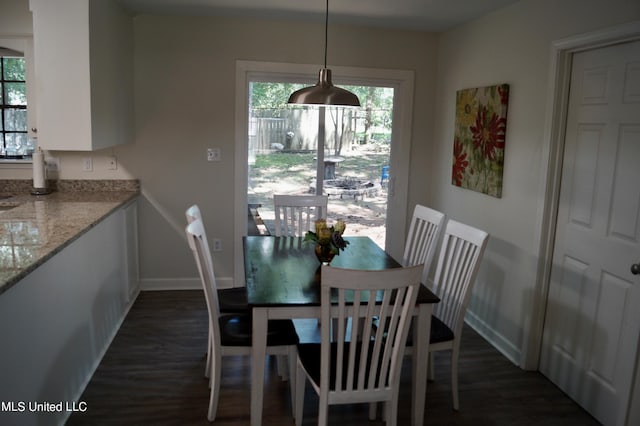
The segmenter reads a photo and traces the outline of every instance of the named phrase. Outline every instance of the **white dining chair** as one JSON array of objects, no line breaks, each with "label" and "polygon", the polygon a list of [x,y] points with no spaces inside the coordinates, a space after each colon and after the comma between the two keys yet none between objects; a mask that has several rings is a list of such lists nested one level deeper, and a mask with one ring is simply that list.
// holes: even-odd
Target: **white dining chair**
[{"label": "white dining chair", "polygon": [[274,194],[274,201],[275,223],[275,236],[303,236],[308,230],[314,230],[315,221],[322,218],[326,219],[328,200],[328,196],[322,195],[290,195]]},{"label": "white dining chair", "polygon": [[[287,237],[300,236],[304,236],[308,230],[315,230],[315,221],[322,218],[326,219],[328,204],[328,196],[324,195],[292,195],[274,194],[275,230],[275,236],[283,236]],[[282,362],[280,358],[277,365],[281,368]]]},{"label": "white dining chair", "polygon": [[[220,313],[249,313],[250,309],[247,303],[246,287],[235,287],[237,288],[217,289],[218,303]],[[198,220],[202,220],[202,215],[199,206],[195,204],[188,208],[185,212],[186,219],[188,224]],[[210,377],[211,359],[211,352],[207,349],[207,361],[205,367],[205,377]],[[203,239],[208,247],[208,242],[203,224]],[[209,336],[209,343],[207,347],[210,348],[212,336],[210,331]]]},{"label": "white dining chair", "polygon": [[[430,378],[433,378],[434,361],[433,353],[437,351],[451,350],[451,384],[454,410],[459,410],[458,379],[458,363],[462,330],[464,322],[464,318],[471,293],[487,243],[489,236],[486,232],[450,219],[446,226],[433,281],[428,284],[431,290],[440,298],[440,302],[434,305],[434,310],[432,318],[429,349],[430,357],[429,362]],[[409,336],[407,343],[406,354],[412,354],[413,336]]]},{"label": "white dining chair", "polygon": [[[240,313],[249,312],[250,310],[247,304],[247,296],[245,287],[236,287],[232,288],[217,289],[220,308],[220,313]],[[185,211],[185,215],[187,220],[187,225],[197,220],[203,220],[200,208],[197,204],[194,204]],[[205,241],[206,239],[206,232],[205,234]]]},{"label": "white dining chair", "polygon": [[[206,303],[208,309],[210,337],[208,352],[210,356],[211,369],[210,386],[210,399],[207,417],[209,421],[214,421],[216,416],[220,386],[222,357],[237,355],[251,355],[252,335],[252,326],[251,313],[221,315],[213,265],[203,225],[201,220],[195,220],[186,227],[186,232],[190,247],[193,253],[204,290]],[[296,353],[296,345],[299,341],[295,328],[291,320],[269,320],[267,328],[267,355],[287,355],[289,362],[289,369],[292,373],[295,369]],[[295,385],[295,375],[290,373],[290,387],[292,406],[294,397]]]},{"label": "white dining chair", "polygon": [[[344,269],[323,265],[321,271],[321,343],[304,343],[298,345],[298,353],[295,406],[295,421],[298,426],[302,425],[305,384],[307,378],[319,397],[318,425],[327,425],[329,405],[385,402],[386,426],[396,425],[400,375],[404,348],[419,288],[423,265],[372,271]],[[372,327],[361,327],[361,324],[369,324],[375,319],[383,325],[374,332]],[[331,330],[330,324],[334,324],[335,330]]]},{"label": "white dining chair", "polygon": [[443,223],[445,220],[445,215],[439,211],[417,204],[414,209],[410,226],[405,245],[402,263],[403,266],[410,266],[418,264],[425,264],[425,270],[423,273],[423,282],[426,282],[430,272],[433,259],[438,245]]}]

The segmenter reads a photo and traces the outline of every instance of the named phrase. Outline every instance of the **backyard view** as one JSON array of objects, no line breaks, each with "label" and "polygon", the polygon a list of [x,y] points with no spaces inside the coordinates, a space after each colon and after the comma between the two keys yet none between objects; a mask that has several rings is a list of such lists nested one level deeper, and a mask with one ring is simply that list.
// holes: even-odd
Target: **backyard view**
[{"label": "backyard view", "polygon": [[[346,235],[365,235],[371,237],[379,246],[384,247],[387,196],[386,181],[380,186],[382,169],[387,164],[389,153],[389,145],[372,143],[365,145],[359,145],[348,151],[342,153],[343,161],[337,164],[335,173],[337,178],[356,179],[361,182],[370,182],[372,190],[363,196],[343,195],[329,195],[328,218],[331,223],[340,218],[347,221]],[[255,164],[251,169],[249,180],[250,194],[249,202],[262,205],[258,210],[267,227],[271,226],[274,218],[273,205],[273,193],[294,194],[307,194],[315,192],[312,185],[316,178],[314,153],[294,153],[278,152],[269,154],[260,154],[256,156]]]},{"label": "backyard view", "polygon": [[[248,203],[256,207],[268,230],[273,231],[273,194],[315,194],[318,188],[316,180],[319,166],[323,175],[322,192],[330,197],[327,218],[331,223],[340,218],[347,222],[346,235],[367,235],[384,249],[386,226],[388,165],[390,159],[393,88],[354,86],[345,87],[358,95],[363,108],[326,108],[324,130],[325,138],[321,139],[321,108],[292,108],[286,106],[288,95],[303,85],[286,83],[251,83],[251,99],[248,148]],[[317,164],[319,149],[323,149],[324,162]]]}]

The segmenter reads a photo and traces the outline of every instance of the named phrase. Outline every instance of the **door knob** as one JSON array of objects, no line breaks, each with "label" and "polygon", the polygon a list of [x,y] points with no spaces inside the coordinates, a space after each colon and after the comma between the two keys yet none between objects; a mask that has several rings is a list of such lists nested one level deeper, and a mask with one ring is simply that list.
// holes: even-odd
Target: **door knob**
[{"label": "door knob", "polygon": [[635,275],[636,275],[640,274],[640,263],[636,263],[631,266],[631,273]]}]

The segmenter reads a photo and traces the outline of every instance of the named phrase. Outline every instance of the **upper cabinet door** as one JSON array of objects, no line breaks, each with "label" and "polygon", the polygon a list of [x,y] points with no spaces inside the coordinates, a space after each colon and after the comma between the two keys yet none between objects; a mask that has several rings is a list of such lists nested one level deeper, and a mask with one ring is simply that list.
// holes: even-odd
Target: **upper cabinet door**
[{"label": "upper cabinet door", "polygon": [[133,20],[115,0],[30,0],[33,22],[35,61],[35,72],[37,96],[38,143],[43,149],[56,150],[85,151],[97,150],[133,141]]}]

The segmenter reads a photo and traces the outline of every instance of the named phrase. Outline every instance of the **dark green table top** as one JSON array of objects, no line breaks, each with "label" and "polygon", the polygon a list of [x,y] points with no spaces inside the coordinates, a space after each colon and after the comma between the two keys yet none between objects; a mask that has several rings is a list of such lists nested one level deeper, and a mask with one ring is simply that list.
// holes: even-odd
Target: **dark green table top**
[{"label": "dark green table top", "polygon": [[[320,306],[320,263],[314,255],[314,243],[304,243],[302,237],[247,236],[243,238],[245,270],[248,304],[255,307],[282,306]],[[346,237],[350,244],[333,259],[331,266],[342,268],[378,270],[402,266],[383,250],[368,237]],[[438,297],[422,285],[416,303],[439,303]]]}]

